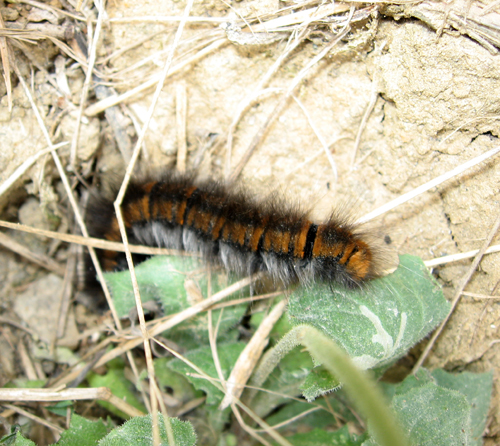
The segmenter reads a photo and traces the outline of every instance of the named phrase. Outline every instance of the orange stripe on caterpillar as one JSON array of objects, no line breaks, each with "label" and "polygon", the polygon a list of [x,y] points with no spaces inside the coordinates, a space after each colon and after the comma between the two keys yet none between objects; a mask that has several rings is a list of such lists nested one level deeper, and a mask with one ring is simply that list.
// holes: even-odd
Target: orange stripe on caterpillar
[{"label": "orange stripe on caterpillar", "polygon": [[[380,257],[377,247],[346,218],[342,218],[335,214],[325,223],[314,223],[309,220],[306,213],[285,206],[281,200],[271,200],[257,201],[241,191],[233,191],[214,181],[195,181],[192,176],[171,174],[162,180],[130,184],[123,202],[123,212],[130,243],[150,245],[201,253],[208,260],[221,264],[228,270],[246,274],[264,271],[277,281],[287,284],[297,281],[307,284],[317,280],[337,282],[350,287],[356,286],[378,275],[380,270]],[[90,205],[90,223],[89,228],[94,236],[100,236],[109,240],[120,240],[115,217],[102,207],[112,205],[101,199]],[[104,255],[106,265],[112,265],[113,255],[107,251]],[[99,216],[107,216],[105,221],[99,221]],[[92,216],[98,216],[96,225]]]}]

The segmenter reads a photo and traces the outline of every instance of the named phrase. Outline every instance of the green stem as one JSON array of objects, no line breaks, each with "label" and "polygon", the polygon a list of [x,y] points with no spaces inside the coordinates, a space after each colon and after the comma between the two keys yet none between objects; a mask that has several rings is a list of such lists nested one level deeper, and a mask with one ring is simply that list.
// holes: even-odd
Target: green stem
[{"label": "green stem", "polygon": [[318,330],[312,327],[303,325],[295,328],[301,328],[299,338],[302,344],[308,349],[312,356],[324,365],[334,376],[340,380],[359,411],[369,423],[369,430],[380,446],[408,446],[409,443],[394,415],[387,405],[385,397],[367,373],[360,370],[353,364],[349,356],[335,343]]}]

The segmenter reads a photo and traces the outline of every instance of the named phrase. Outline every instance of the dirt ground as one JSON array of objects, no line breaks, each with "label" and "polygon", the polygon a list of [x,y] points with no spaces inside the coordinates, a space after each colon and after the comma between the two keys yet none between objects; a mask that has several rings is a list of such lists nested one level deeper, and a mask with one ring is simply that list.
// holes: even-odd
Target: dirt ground
[{"label": "dirt ground", "polygon": [[[241,171],[236,181],[260,196],[276,191],[294,203],[309,207],[318,219],[327,216],[335,206],[348,204],[359,217],[499,145],[500,58],[469,36],[453,32],[438,33],[416,17],[399,19],[370,10],[365,19],[353,23],[351,32],[311,68]],[[146,134],[140,161],[143,171],[172,168],[176,162],[179,142],[179,110],[185,97],[186,115],[187,168],[196,167],[200,175],[223,179],[237,164],[300,71],[324,49],[333,36],[324,23],[293,50],[264,87],[259,83],[287,48],[290,32],[248,35],[266,42],[241,46],[229,40],[167,79]],[[498,155],[381,216],[373,224],[381,234],[390,236],[392,250],[421,256],[425,260],[481,248],[499,215],[500,165]],[[495,371],[494,390],[485,444],[498,444],[500,433],[499,337],[500,333],[499,292],[500,254],[487,254],[465,289],[469,293],[498,297],[489,300],[464,295],[425,364],[431,368],[441,367],[451,371]],[[97,67],[105,84],[124,94],[162,70],[179,21],[157,21],[154,17],[182,15],[185,3],[167,0],[133,2],[109,2],[97,50]],[[56,337],[58,301],[50,300],[62,288],[63,280],[6,249],[0,251],[0,303],[3,316],[26,322],[48,343]],[[30,87],[54,143],[72,139],[85,76],[79,65],[47,42],[46,58],[35,69],[20,55],[20,69]],[[153,95],[153,87],[127,98],[116,107],[126,143],[118,150],[109,116],[87,110],[82,119],[78,149],[78,167],[83,176],[95,163],[103,181],[115,181],[124,168],[139,128],[144,124]],[[45,155],[1,196],[2,219],[67,233],[73,226],[68,203],[50,155]],[[14,83],[12,113],[2,84],[0,114],[1,149],[0,154],[0,185],[27,158],[48,146],[20,83]],[[214,20],[186,25],[174,64],[195,54],[208,39],[224,39],[226,34],[218,25],[252,13],[264,17],[289,3],[276,1],[251,2],[196,2],[190,15]],[[0,339],[0,386],[22,372],[13,342],[16,333],[5,328]],[[7,235],[36,253],[53,255],[62,265],[68,258],[68,246],[9,229]],[[433,272],[442,285],[447,298],[451,299],[472,261],[468,259],[436,267]],[[251,96],[253,100],[235,129],[229,168],[225,136],[243,100]],[[93,317],[79,305],[70,314],[63,339],[70,348],[77,332],[75,321]],[[366,120],[356,153],[355,143],[363,118],[371,102],[373,107]],[[69,164],[70,151],[67,145],[57,152]],[[333,165],[325,154],[322,144],[330,148]],[[98,102],[91,88],[88,106]],[[125,20],[148,16],[141,21]]]}]

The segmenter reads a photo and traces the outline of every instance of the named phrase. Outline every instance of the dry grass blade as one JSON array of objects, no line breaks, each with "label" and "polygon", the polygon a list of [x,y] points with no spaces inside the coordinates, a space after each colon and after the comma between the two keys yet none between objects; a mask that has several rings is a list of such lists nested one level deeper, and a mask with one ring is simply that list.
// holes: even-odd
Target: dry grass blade
[{"label": "dry grass blade", "polygon": [[471,298],[490,300],[499,300],[500,298],[500,296],[491,295],[487,295],[475,293],[468,292],[464,292],[463,291],[462,296],[473,297]]},{"label": "dry grass blade", "polygon": [[61,390],[43,389],[20,388],[6,389],[4,388],[0,389],[0,401],[7,401],[18,402],[22,401],[27,402],[35,401],[42,402],[51,402],[71,400],[101,400],[106,401],[112,404],[117,408],[130,416],[140,416],[145,414],[121,399],[113,395],[111,391],[105,387],[99,387],[97,388],[78,388]]},{"label": "dry grass blade", "polygon": [[[308,34],[307,29],[304,29],[299,35],[289,41],[286,48],[273,64],[263,77],[253,92],[245,98],[239,106],[232,121],[227,134],[226,156],[225,167],[225,176],[228,177],[230,175],[231,167],[232,145],[234,132],[237,126],[246,110],[250,108],[251,104],[258,100],[265,92],[261,91],[267,86],[273,75],[275,75],[279,68],[283,64],[286,59],[298,46]],[[279,92],[282,90],[272,89],[273,93]]]},{"label": "dry grass blade", "polygon": [[[225,298],[245,287],[249,285],[259,278],[261,275],[256,275],[242,280],[233,284],[225,289],[181,312],[171,316],[166,320],[154,324],[149,330],[150,337],[156,336],[180,323],[193,317],[211,307]],[[108,352],[97,362],[96,367],[106,364],[107,362],[136,347],[142,343],[142,338],[134,338],[124,343],[112,350]]]},{"label": "dry grass blade", "polygon": [[[232,405],[233,410],[239,413],[236,408],[237,406],[247,413],[254,421],[262,427],[264,431],[270,435],[277,443],[283,446],[292,446],[289,442],[273,429],[250,409],[238,400],[235,400]],[[213,379],[197,366],[189,360],[156,339],[153,340],[174,356],[182,361],[198,373],[200,377],[210,382],[223,393],[224,391],[222,385],[215,379]],[[241,417],[239,419],[242,427],[246,430],[253,436],[260,439],[262,444],[270,444],[256,433],[253,429],[246,425]]]},{"label": "dry grass blade", "polygon": [[358,220],[357,224],[365,223],[391,210],[442,183],[459,175],[470,168],[494,156],[500,152],[500,147],[497,147],[488,151],[449,171],[422,185],[410,192],[405,194],[373,211]]},{"label": "dry grass blade", "polygon": [[77,254],[78,246],[72,245],[69,251],[69,256],[64,277],[64,280],[61,292],[60,304],[56,338],[59,339],[63,338],[66,330],[67,320],[69,310],[72,299],[74,287],[73,287],[77,263]]},{"label": "dry grass blade", "polygon": [[96,1],[95,4],[98,10],[98,17],[94,35],[92,37],[92,44],[89,50],[89,53],[87,70],[83,87],[81,91],[79,108],[71,143],[69,165],[76,171],[77,152],[81,122],[90,87],[97,55],[97,46],[98,46],[103,19],[105,13],[104,4],[104,0]]},{"label": "dry grass blade", "polygon": [[181,81],[176,84],[176,117],[177,139],[177,170],[183,174],[186,170],[187,146],[186,132],[187,122],[187,95],[185,82]]},{"label": "dry grass blade", "polygon": [[[125,252],[125,248],[122,242],[111,242],[106,240],[70,234],[65,234],[53,231],[44,230],[23,225],[0,220],[0,227],[12,229],[34,234],[40,236],[59,240],[64,242],[73,243],[84,246],[121,252]],[[189,255],[184,252],[162,248],[156,248],[140,245],[129,245],[130,252],[135,254],[158,255],[177,255],[175,256]]]},{"label": "dry grass blade", "polygon": [[26,348],[24,340],[21,340],[18,344],[18,352],[20,359],[21,366],[23,370],[24,374],[28,380],[35,380],[42,379],[45,377],[39,375],[35,369],[33,362]]},{"label": "dry grass blade", "polygon": [[335,182],[337,181],[338,177],[338,170],[334,159],[330,151],[329,145],[326,142],[322,135],[321,135],[309,113],[303,104],[294,96],[292,96],[301,109],[305,115],[311,128],[318,139],[322,147],[323,151],[327,158],[331,166]]},{"label": "dry grass blade", "polygon": [[484,7],[478,1],[459,0],[451,2],[431,1],[420,2],[400,8],[395,8],[391,5],[384,8],[383,12],[388,15],[412,17],[419,19],[437,31],[439,36],[444,29],[452,29],[467,35],[479,43],[493,54],[498,54],[500,47],[500,14],[494,11]]},{"label": "dry grass blade", "polygon": [[491,230],[483,246],[472,263],[468,271],[463,278],[460,284],[457,288],[455,295],[453,299],[449,313],[434,333],[426,347],[413,368],[412,373],[416,373],[422,365],[435,343],[438,337],[439,337],[459,302],[465,287],[477,269],[488,247],[500,228],[500,212],[498,218]]},{"label": "dry grass blade", "polygon": [[261,127],[255,135],[240,161],[231,174],[228,180],[229,183],[233,183],[238,177],[257,147],[262,143],[263,139],[277,118],[281,115],[294,91],[307,75],[310,69],[327,55],[347,33],[349,24],[349,20],[347,20],[345,26],[331,42],[323,48],[321,52],[310,61],[295,77],[289,86],[286,93],[273,110],[265,123]]},{"label": "dry grass blade", "polygon": [[[151,348],[149,341],[150,337],[146,323],[138,284],[131,253],[128,247],[128,239],[127,232],[121,209],[121,205],[140,151],[157,103],[166,78],[170,70],[175,51],[179,43],[185,25],[193,4],[193,0],[188,0],[184,12],[183,17],[176,32],[171,50],[162,70],[155,92],[152,99],[144,125],[139,135],[132,157],[127,166],[125,177],[122,183],[114,204],[115,211],[120,232],[125,248],[125,253],[130,273],[143,341],[146,359],[148,374],[152,391],[150,392],[153,430],[153,442],[154,446],[159,446],[160,442],[160,437],[158,419],[158,401],[155,390],[156,386],[155,373]],[[170,420],[167,416],[165,419],[165,426],[169,443],[174,446],[176,444]]]},{"label": "dry grass blade", "polygon": [[257,363],[261,357],[263,351],[267,344],[269,334],[285,310],[287,304],[286,300],[282,300],[277,304],[266,318],[262,322],[240,355],[226,383],[226,394],[219,407],[220,410],[223,410],[233,403],[235,399],[239,399]]},{"label": "dry grass blade", "polygon": [[[52,149],[51,154],[62,181],[77,222],[84,236],[88,237],[88,233],[76,200],[60,158],[55,150],[49,134],[42,118],[29,89],[24,79],[17,69],[16,73],[27,97],[29,101],[40,129],[48,144]],[[108,305],[113,315],[116,326],[121,330],[121,324],[112,300],[104,280],[102,272],[94,250],[90,247],[89,251],[98,276],[102,284]]]},{"label": "dry grass blade", "polygon": [[29,412],[17,406],[9,404],[4,404],[5,407],[36,422],[47,427],[48,428],[60,435],[64,430],[58,426],[42,418],[32,414]]},{"label": "dry grass blade", "polygon": [[[474,250],[463,253],[455,254],[434,259],[423,262],[429,269],[436,266],[458,261],[474,257],[478,254],[480,250]],[[500,252],[500,245],[495,245],[489,247],[485,252],[485,254]]]},{"label": "dry grass blade", "polygon": [[[13,104],[12,101],[12,92],[11,71],[9,51],[9,47],[5,35],[0,34],[0,53],[3,69],[5,85],[6,85],[8,104],[8,109],[11,113]],[[1,13],[0,14],[0,28],[4,29],[5,27]]]},{"label": "dry grass blade", "polygon": [[49,257],[43,254],[39,253],[32,252],[29,248],[18,243],[8,236],[0,232],[0,244],[5,247],[14,252],[24,257],[30,261],[60,276],[64,276],[66,270],[65,266],[61,264]]},{"label": "dry grass blade", "polygon": [[0,196],[2,196],[7,190],[13,186],[13,185],[40,157],[49,153],[53,150],[56,150],[69,144],[68,142],[63,142],[53,146],[53,147],[42,150],[33,155],[29,157],[12,173],[8,179],[3,182],[0,186]]},{"label": "dry grass blade", "polygon": [[[310,414],[319,410],[324,409],[324,408],[320,406],[316,406],[304,411],[299,414],[284,421],[274,425],[270,427],[273,429],[278,429],[282,427],[286,426],[297,421],[302,418]],[[258,429],[260,430],[255,430],[258,432],[266,432],[263,430]]]},{"label": "dry grass blade", "polygon": [[330,21],[331,17],[332,16],[346,12],[350,10],[350,5],[345,3],[338,2],[334,3],[324,4],[315,7],[292,13],[273,19],[262,22],[253,26],[252,29],[256,32],[262,31],[266,32],[283,31],[295,25],[306,26],[313,23],[321,22],[325,20]]},{"label": "dry grass blade", "polygon": [[[86,116],[94,116],[102,112],[107,108],[125,101],[157,85],[162,76],[161,74],[157,74],[149,80],[125,93],[118,95],[114,97],[110,97],[91,105],[85,111]],[[168,76],[170,77],[179,72],[186,67],[200,60],[228,43],[227,39],[223,38],[216,41],[209,45],[204,49],[200,51],[193,56],[186,59],[174,66],[169,70]]]}]

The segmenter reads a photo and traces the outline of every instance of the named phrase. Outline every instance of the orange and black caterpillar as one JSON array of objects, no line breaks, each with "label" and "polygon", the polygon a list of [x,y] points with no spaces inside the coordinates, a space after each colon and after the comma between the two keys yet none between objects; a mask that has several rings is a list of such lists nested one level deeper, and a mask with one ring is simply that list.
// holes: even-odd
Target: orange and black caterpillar
[{"label": "orange and black caterpillar", "polygon": [[[131,183],[124,198],[122,209],[130,243],[161,247],[200,253],[205,259],[223,265],[227,270],[249,275],[261,271],[268,273],[275,281],[286,285],[297,281],[306,284],[316,281],[336,282],[350,288],[358,286],[379,274],[378,250],[372,248],[365,236],[347,219],[334,214],[324,223],[317,224],[309,220],[307,213],[286,206],[281,200],[273,198],[258,202],[240,190],[236,192],[215,181],[196,181],[192,175],[171,174],[161,180]],[[99,199],[90,205],[90,234],[112,241],[121,241],[117,220],[110,201]],[[117,269],[119,258],[117,252],[103,251],[101,258],[104,270]]]}]

